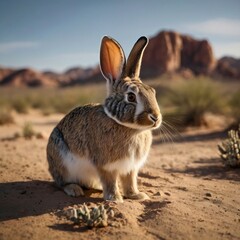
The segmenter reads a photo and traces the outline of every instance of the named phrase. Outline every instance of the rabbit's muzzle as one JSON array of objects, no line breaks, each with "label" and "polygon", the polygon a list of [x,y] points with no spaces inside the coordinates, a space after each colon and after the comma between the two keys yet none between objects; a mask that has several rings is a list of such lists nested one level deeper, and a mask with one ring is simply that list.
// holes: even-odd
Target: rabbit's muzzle
[{"label": "rabbit's muzzle", "polygon": [[160,112],[160,110],[156,110],[158,111],[145,111],[140,114],[139,115],[137,118],[137,124],[140,126],[144,126],[151,129],[155,129],[159,127],[161,127],[160,126],[162,122],[162,116]]},{"label": "rabbit's muzzle", "polygon": [[150,114],[148,115],[150,119],[153,123],[153,127],[154,129],[160,127],[160,126],[162,122],[162,116],[160,112],[159,113],[155,114],[157,113],[153,114]]}]

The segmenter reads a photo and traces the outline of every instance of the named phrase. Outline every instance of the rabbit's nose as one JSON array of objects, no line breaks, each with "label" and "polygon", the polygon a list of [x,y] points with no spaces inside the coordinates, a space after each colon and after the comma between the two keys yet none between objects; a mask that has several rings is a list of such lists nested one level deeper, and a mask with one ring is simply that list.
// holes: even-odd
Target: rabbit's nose
[{"label": "rabbit's nose", "polygon": [[157,122],[159,120],[160,116],[158,115],[149,114],[149,117],[152,121]]}]

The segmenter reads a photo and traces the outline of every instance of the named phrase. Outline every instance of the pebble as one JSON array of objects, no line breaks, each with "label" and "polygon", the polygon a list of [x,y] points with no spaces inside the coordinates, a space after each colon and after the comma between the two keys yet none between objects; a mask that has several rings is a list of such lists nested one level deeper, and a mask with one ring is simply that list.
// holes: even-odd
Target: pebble
[{"label": "pebble", "polygon": [[159,191],[155,193],[154,196],[161,196],[162,195],[160,191]]},{"label": "pebble", "polygon": [[210,197],[212,197],[212,194],[210,193],[206,193],[205,196]]},{"label": "pebble", "polygon": [[165,195],[170,196],[172,195],[168,192],[164,192]]},{"label": "pebble", "polygon": [[169,197],[170,195],[171,194],[167,195],[169,194],[166,192],[164,192],[160,190],[158,191],[153,195],[156,196],[161,196],[168,195]]}]

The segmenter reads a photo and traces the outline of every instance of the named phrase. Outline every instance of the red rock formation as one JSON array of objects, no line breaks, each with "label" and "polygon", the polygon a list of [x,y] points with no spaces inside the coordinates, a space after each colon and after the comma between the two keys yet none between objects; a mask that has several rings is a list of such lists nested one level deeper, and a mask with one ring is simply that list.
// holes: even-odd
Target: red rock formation
[{"label": "red rock formation", "polygon": [[146,48],[143,60],[142,72],[143,76],[154,76],[159,75],[166,72],[172,72],[177,71],[183,69],[189,69],[195,73],[200,74],[200,73],[207,74],[211,72],[215,67],[215,60],[211,46],[206,40],[199,41],[194,39],[189,36],[181,35],[175,32],[162,31],[156,36],[150,39],[148,47]]},{"label": "red rock formation", "polygon": [[188,36],[182,36],[183,47],[181,51],[181,67],[187,68],[191,69],[194,73],[201,74],[206,74],[211,73],[214,69],[216,65],[216,60],[215,60],[212,48],[209,42],[205,40],[196,40]]},{"label": "red rock formation", "polygon": [[13,72],[4,78],[0,83],[0,85],[5,86],[22,87],[26,86],[30,87],[34,87],[45,86],[50,87],[57,86],[58,84],[56,81],[45,76],[41,73],[33,70],[31,69],[22,69]]},{"label": "red rock formation", "polygon": [[149,44],[145,51],[143,59],[142,67],[143,69],[144,75],[148,75],[148,74],[152,75],[157,75],[161,74],[165,72],[174,71],[179,68],[181,60],[180,50],[182,47],[182,42],[179,34],[174,32],[162,32],[157,35],[157,36],[150,39]]},{"label": "red rock formation", "polygon": [[6,77],[15,71],[15,70],[10,68],[6,68],[0,67],[0,82]]},{"label": "red rock formation", "polygon": [[235,78],[240,78],[240,59],[236,59],[232,57],[223,57],[218,61],[217,68],[217,72],[226,77]]},{"label": "red rock formation", "polygon": [[67,71],[63,73],[57,73],[49,71],[41,73],[31,69],[23,69],[17,70],[0,67],[0,86],[22,87],[26,86],[27,87],[39,87],[44,86],[48,87],[63,86],[68,86],[81,84],[94,83],[101,81],[104,81],[99,68],[97,65],[97,67],[84,69],[85,68],[72,68]]},{"label": "red rock formation", "polygon": [[61,74],[56,73],[48,71],[49,72],[44,72],[44,75],[56,80],[62,86],[75,85],[77,84],[98,82],[99,81],[104,78],[101,75],[99,67],[97,66],[98,67],[89,68],[83,69],[85,68],[78,67],[72,68]]}]

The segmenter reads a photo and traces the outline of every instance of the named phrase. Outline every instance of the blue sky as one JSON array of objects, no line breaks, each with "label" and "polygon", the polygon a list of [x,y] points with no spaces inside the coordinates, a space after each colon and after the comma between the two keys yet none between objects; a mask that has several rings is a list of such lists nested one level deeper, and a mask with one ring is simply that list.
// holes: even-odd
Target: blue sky
[{"label": "blue sky", "polygon": [[61,72],[71,67],[81,66],[85,67],[97,65],[99,61],[99,47],[101,39],[104,35],[110,35],[119,41],[123,47],[127,55],[135,42],[140,36],[145,35],[149,37],[153,36],[162,30],[174,30],[185,34],[189,34],[198,39],[209,39],[214,49],[215,56],[219,58],[224,55],[230,55],[240,58],[240,0],[191,0],[175,0],[123,0],[119,1],[109,0],[89,0],[85,1],[75,0],[0,0],[0,65],[17,68],[30,67],[40,70],[52,70]]}]

